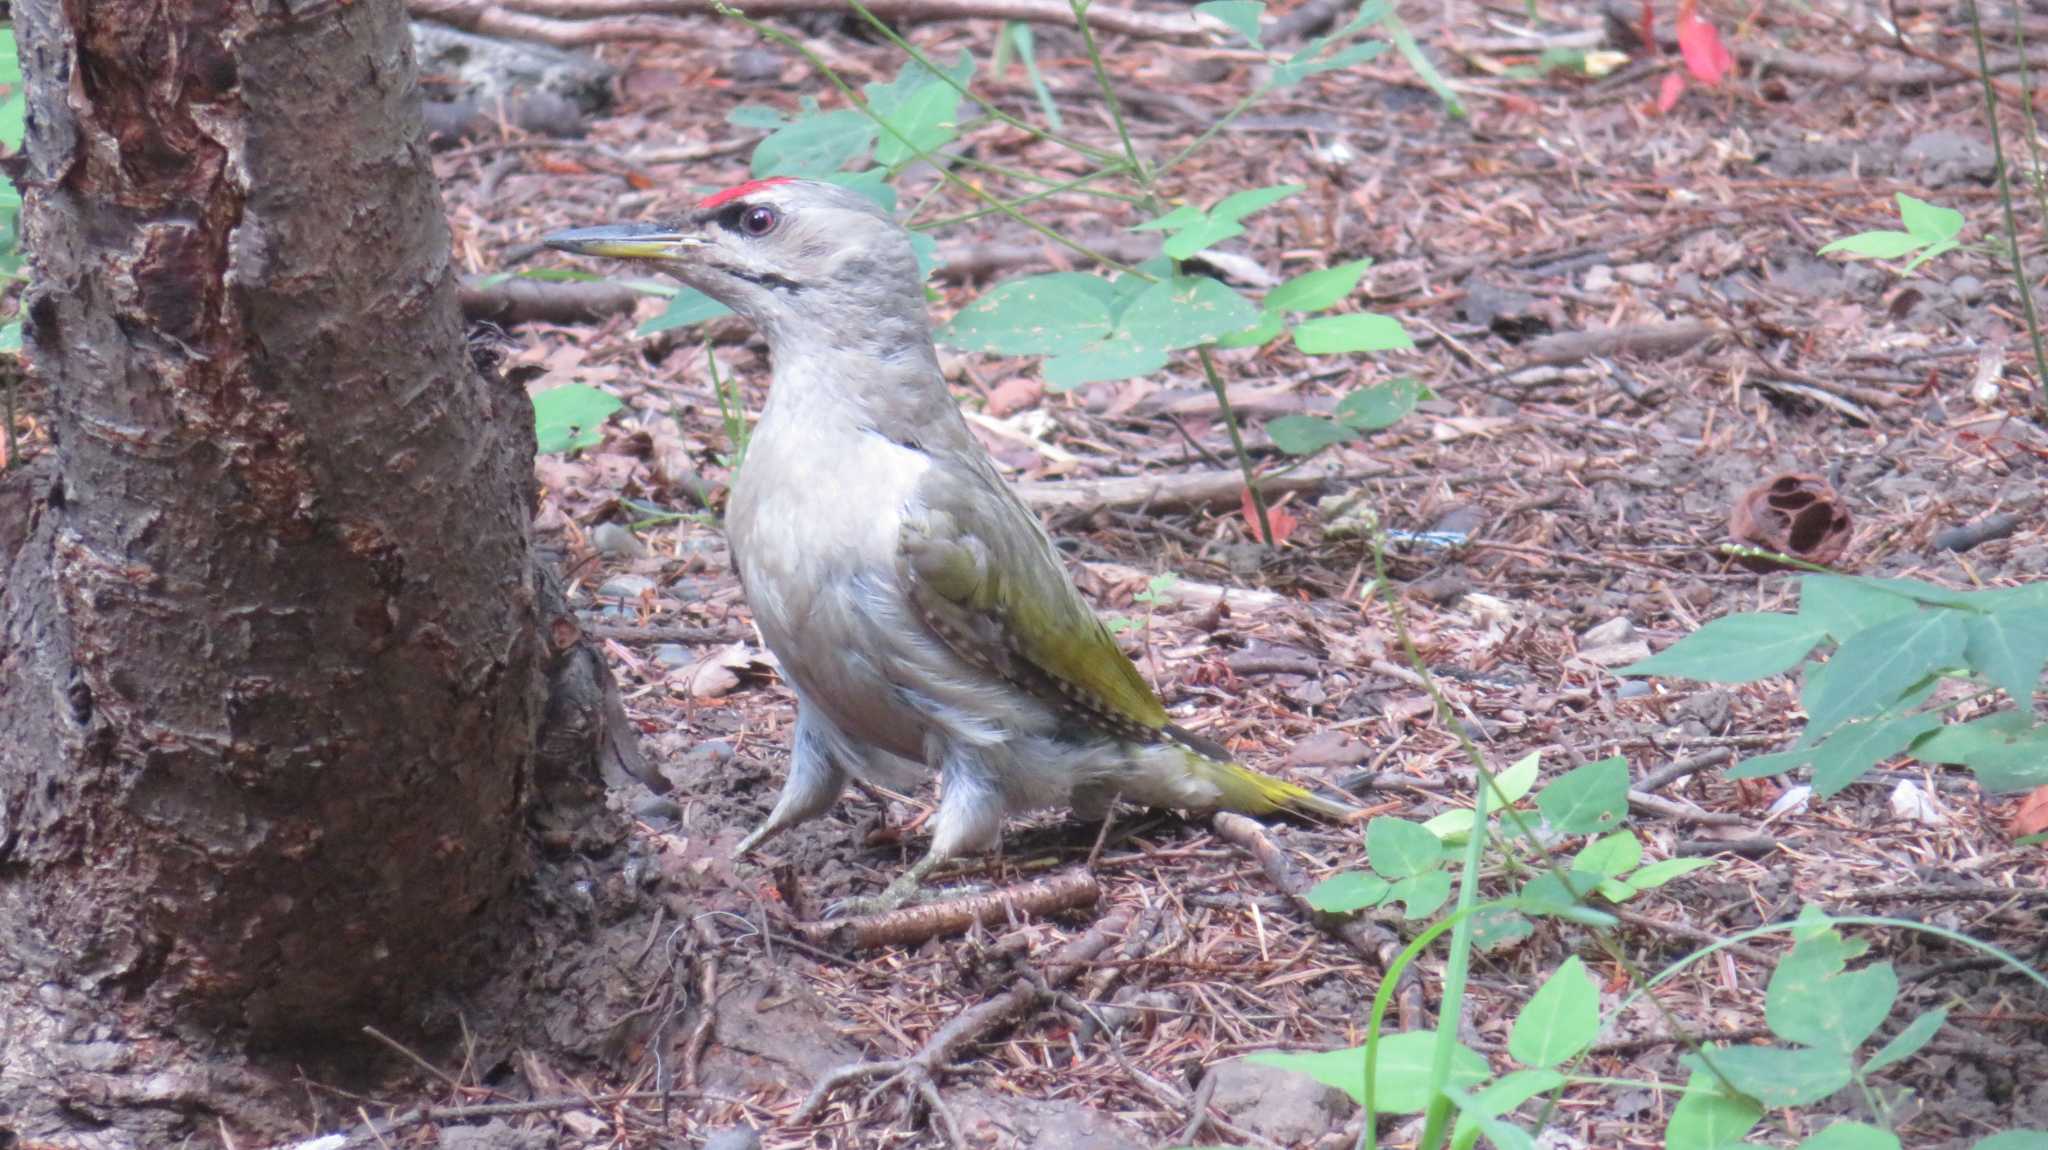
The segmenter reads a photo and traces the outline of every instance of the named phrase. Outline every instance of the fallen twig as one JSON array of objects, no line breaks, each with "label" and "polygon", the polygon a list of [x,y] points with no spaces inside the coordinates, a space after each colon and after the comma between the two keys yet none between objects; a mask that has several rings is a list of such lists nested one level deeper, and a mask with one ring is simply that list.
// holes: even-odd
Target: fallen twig
[{"label": "fallen twig", "polygon": [[[1313,883],[1266,834],[1264,828],[1252,818],[1229,812],[1215,814],[1211,825],[1220,838],[1251,855],[1271,883],[1285,895],[1309,921],[1385,971],[1402,949],[1402,943],[1393,933],[1362,917],[1326,915],[1309,906],[1305,896]],[[1421,1028],[1421,987],[1412,965],[1404,969],[1397,991],[1397,1005],[1402,1031]]]},{"label": "fallen twig", "polygon": [[598,322],[617,315],[630,314],[645,294],[625,285],[607,281],[583,282],[554,282],[515,277],[476,277],[465,280],[458,291],[461,307],[466,320],[488,320],[504,327],[533,322],[565,325]]},{"label": "fallen twig", "polygon": [[937,937],[962,933],[975,926],[1004,922],[1018,914],[1042,917],[1094,904],[1100,898],[1100,888],[1093,875],[1077,869],[997,890],[905,907],[883,913],[799,924],[793,930],[813,943],[859,949],[915,944]]},{"label": "fallen twig", "polygon": [[[1245,482],[1240,471],[1232,469],[1084,480],[1032,482],[1016,484],[1017,492],[1033,510],[1090,513],[1101,509],[1157,508],[1237,504],[1242,497]],[[1297,473],[1261,479],[1260,488],[1270,499],[1292,491],[1310,492],[1323,487],[1329,477],[1311,473]]]},{"label": "fallen twig", "polygon": [[[713,0],[408,0],[410,13],[474,32],[490,34],[510,16],[570,27],[611,24],[627,30],[622,21],[652,17],[649,22],[632,25],[627,38],[701,40],[701,29],[678,23],[673,17],[711,14],[717,10]],[[986,19],[1073,27],[1075,10],[1063,0],[870,0],[866,7],[881,19],[907,21]],[[1091,29],[1155,40],[1187,42],[1206,39],[1206,31],[1192,15],[1143,12],[1097,5],[1089,7],[1087,17]],[[839,0],[748,0],[740,6],[753,18],[845,10]],[[670,25],[675,34],[653,28],[656,23]]]}]

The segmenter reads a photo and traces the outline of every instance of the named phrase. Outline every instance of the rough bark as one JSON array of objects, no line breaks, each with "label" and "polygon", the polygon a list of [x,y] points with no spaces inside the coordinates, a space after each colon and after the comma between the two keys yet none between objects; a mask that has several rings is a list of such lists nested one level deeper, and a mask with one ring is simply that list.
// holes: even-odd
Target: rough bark
[{"label": "rough bark", "polygon": [[[0,483],[0,1132],[38,1144],[71,1122],[113,1123],[123,1102],[157,1105],[165,1133],[226,1083],[164,1082],[145,1033],[281,1042],[355,1025],[473,969],[474,927],[528,869],[524,831],[549,652],[530,579],[531,417],[523,393],[474,368],[465,350],[447,231],[426,153],[407,29],[399,0],[228,5],[196,0],[34,0],[14,5],[28,87],[27,206],[29,356],[50,397],[55,456]],[[73,1145],[149,1144],[106,1129]]]}]

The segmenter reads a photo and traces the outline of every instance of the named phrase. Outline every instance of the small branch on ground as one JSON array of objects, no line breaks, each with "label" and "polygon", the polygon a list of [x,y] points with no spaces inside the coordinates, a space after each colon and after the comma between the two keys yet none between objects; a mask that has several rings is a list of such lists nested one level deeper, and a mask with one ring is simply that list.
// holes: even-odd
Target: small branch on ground
[{"label": "small branch on ground", "polygon": [[[537,21],[566,30],[610,24],[627,38],[702,41],[702,30],[674,18],[715,14],[714,0],[408,0],[410,13],[472,32],[530,38],[511,28],[515,24],[538,30]],[[866,6],[880,18],[908,22],[974,19],[1000,20],[1071,27],[1075,21],[1072,7],[1063,0],[874,0]],[[1191,15],[1142,12],[1123,8],[1090,6],[1087,17],[1092,29],[1154,40],[1198,43],[1208,35]],[[747,0],[744,11],[754,19],[844,10],[838,0]],[[583,43],[600,42],[600,37],[577,41]]]},{"label": "small branch on ground", "polygon": [[461,307],[466,320],[486,320],[507,327],[532,322],[564,325],[599,322],[618,315],[630,315],[645,294],[624,285],[608,281],[586,282],[553,282],[515,277],[507,278],[475,277],[466,279],[458,291]]},{"label": "small branch on ground", "polygon": [[[1159,508],[1238,504],[1245,482],[1236,469],[1081,480],[1016,483],[1017,493],[1036,511],[1091,513],[1105,509]],[[1261,490],[1275,498],[1291,491],[1314,492],[1330,480],[1323,475],[1301,473],[1261,478]]]},{"label": "small branch on ground", "polygon": [[[1305,895],[1314,884],[1266,834],[1264,828],[1252,818],[1223,811],[1212,818],[1212,826],[1220,838],[1254,857],[1270,882],[1284,894],[1310,922],[1385,971],[1402,950],[1402,943],[1393,933],[1361,917],[1325,915],[1308,904]],[[1403,970],[1396,998],[1401,1030],[1419,1029],[1423,1026],[1420,985],[1412,964]]]},{"label": "small branch on ground", "polygon": [[933,938],[963,933],[974,926],[1006,922],[1018,914],[1040,918],[1096,904],[1101,892],[1094,876],[1084,871],[1070,871],[999,890],[901,908],[886,913],[795,925],[792,930],[812,943],[866,949],[895,945],[915,945]]}]

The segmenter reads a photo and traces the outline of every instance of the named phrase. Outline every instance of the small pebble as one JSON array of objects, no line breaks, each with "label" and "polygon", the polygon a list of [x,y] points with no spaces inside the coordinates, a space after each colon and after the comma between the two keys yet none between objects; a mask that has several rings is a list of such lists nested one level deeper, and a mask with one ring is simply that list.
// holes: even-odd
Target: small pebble
[{"label": "small pebble", "polygon": [[599,525],[591,532],[592,545],[606,557],[625,559],[638,558],[646,555],[646,548],[631,530],[620,524],[607,522]]},{"label": "small pebble", "polygon": [[1617,697],[1621,699],[1629,699],[1643,697],[1650,695],[1652,690],[1651,685],[1646,681],[1639,679],[1630,679],[1624,681],[1617,690]]},{"label": "small pebble", "polygon": [[758,1133],[752,1126],[738,1126],[716,1132],[704,1141],[702,1150],[760,1150],[762,1143]]}]

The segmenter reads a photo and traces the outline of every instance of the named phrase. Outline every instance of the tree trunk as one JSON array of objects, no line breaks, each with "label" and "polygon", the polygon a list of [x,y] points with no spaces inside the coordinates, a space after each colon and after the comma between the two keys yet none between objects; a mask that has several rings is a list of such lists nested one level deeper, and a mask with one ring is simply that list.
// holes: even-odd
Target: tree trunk
[{"label": "tree trunk", "polygon": [[16,1],[29,110],[24,227],[34,281],[26,300],[30,358],[58,450],[0,481],[0,1137],[55,1138],[66,1121],[108,1122],[124,1100],[203,1110],[191,1084],[166,1088],[142,1035],[152,1032],[283,1041],[348,1027],[475,969],[475,927],[528,868],[524,830],[552,645],[544,640],[529,554],[533,429],[524,393],[473,367],[464,345],[447,230],[423,139],[409,36],[399,0],[219,4],[185,0]]}]

